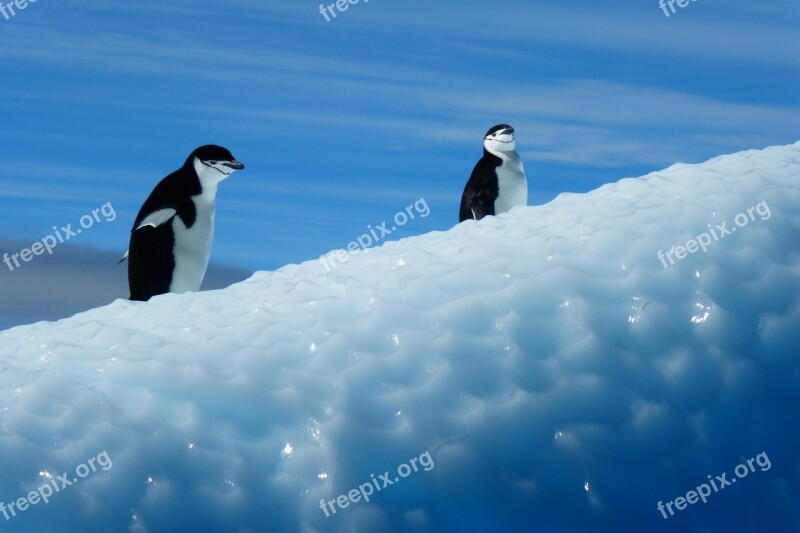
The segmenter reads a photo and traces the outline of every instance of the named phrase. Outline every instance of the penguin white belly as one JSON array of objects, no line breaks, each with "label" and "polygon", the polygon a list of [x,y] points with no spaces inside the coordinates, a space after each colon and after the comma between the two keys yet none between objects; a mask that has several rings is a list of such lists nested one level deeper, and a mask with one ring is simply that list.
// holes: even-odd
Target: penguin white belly
[{"label": "penguin white belly", "polygon": [[528,202],[528,190],[526,178],[521,160],[513,161],[508,161],[497,168],[498,184],[498,196],[495,202],[495,214],[500,214],[508,211],[513,207],[521,205],[525,206]]},{"label": "penguin white belly", "polygon": [[195,199],[195,204],[197,211],[197,218],[191,228],[187,228],[179,216],[173,220],[173,228],[175,239],[174,251],[175,267],[169,292],[178,293],[199,291],[203,279],[209,262],[214,230],[214,205]]}]

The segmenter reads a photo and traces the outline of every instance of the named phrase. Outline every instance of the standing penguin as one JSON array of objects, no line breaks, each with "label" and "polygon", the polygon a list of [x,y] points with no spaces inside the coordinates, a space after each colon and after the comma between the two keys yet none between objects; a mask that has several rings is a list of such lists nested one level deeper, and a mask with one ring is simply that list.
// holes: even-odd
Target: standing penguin
[{"label": "standing penguin", "polygon": [[129,258],[128,275],[131,300],[147,301],[153,296],[169,292],[178,293],[199,290],[209,261],[214,229],[215,200],[218,184],[237,170],[245,168],[227,149],[214,145],[205,145],[194,150],[181,168],[164,178],[153,190],[141,208],[134,222],[128,251],[122,259]]},{"label": "standing penguin", "polygon": [[459,222],[469,219],[481,220],[484,216],[503,213],[518,205],[527,205],[527,182],[522,162],[516,151],[514,129],[505,123],[492,127],[486,134],[483,142],[484,154],[475,167],[462,195],[459,217]]}]

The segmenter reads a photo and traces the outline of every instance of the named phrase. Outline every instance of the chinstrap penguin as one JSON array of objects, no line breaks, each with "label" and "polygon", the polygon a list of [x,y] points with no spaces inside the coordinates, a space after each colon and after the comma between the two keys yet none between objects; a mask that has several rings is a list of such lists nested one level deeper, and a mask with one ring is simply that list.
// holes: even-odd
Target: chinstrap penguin
[{"label": "chinstrap penguin", "polygon": [[493,127],[486,133],[483,144],[484,154],[475,166],[463,192],[459,215],[459,222],[469,219],[481,220],[484,216],[503,213],[518,205],[527,205],[528,197],[527,182],[522,161],[516,151],[514,129],[505,123]]},{"label": "chinstrap penguin", "polygon": [[214,229],[215,199],[218,184],[236,171],[245,168],[227,149],[214,145],[205,145],[193,151],[181,168],[164,178],[153,190],[141,208],[134,222],[128,251],[122,259],[128,258],[128,277],[131,300],[147,301],[153,296],[169,292],[180,293],[199,290],[209,261]]}]

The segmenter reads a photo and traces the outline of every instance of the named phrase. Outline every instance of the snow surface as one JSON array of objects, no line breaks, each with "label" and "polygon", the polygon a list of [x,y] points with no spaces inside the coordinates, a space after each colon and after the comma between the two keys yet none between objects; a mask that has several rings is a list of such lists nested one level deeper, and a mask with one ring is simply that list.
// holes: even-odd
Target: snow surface
[{"label": "snow surface", "polygon": [[[701,165],[680,165],[637,179],[625,179],[587,194],[563,194],[552,202],[386,245],[349,259],[329,272],[316,260],[265,273],[221,291],[158,297],[148,303],[118,302],[65,320],[15,328],[0,334],[0,501],[11,502],[106,450],[112,464],[6,521],[0,514],[0,528],[12,531],[407,531],[733,530],[784,531],[800,529],[800,356],[800,143],[720,157]],[[733,217],[764,200],[772,212],[665,270],[655,255]],[[706,481],[765,451],[772,464],[665,520],[656,508]],[[327,518],[319,500],[332,499],[428,451],[435,466],[418,472]]]}]

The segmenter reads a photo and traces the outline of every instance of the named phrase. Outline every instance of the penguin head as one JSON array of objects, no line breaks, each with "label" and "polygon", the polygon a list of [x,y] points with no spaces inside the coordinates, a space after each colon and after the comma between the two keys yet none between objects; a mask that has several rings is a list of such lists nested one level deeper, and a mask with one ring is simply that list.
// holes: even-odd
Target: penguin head
[{"label": "penguin head", "polygon": [[229,150],[219,146],[213,145],[206,145],[198,148],[191,153],[185,164],[193,167],[202,185],[204,186],[218,183],[230,176],[233,172],[244,168],[244,165],[236,160]]},{"label": "penguin head", "polygon": [[484,138],[484,148],[489,152],[496,155],[500,153],[512,152],[516,150],[515,143],[515,132],[512,126],[505,124],[499,124],[489,129]]}]

